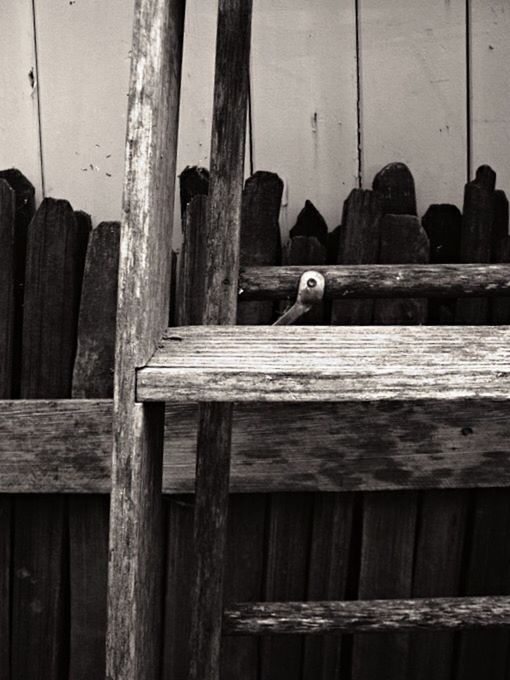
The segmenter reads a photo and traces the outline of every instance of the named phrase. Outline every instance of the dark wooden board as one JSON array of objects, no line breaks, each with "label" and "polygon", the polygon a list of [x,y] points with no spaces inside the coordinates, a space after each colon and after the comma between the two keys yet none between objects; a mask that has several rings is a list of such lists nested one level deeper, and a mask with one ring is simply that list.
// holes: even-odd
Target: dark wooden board
[{"label": "dark wooden board", "polygon": [[[22,398],[65,398],[71,395],[72,369],[76,347],[77,303],[81,284],[89,225],[79,224],[68,202],[45,198],[28,229],[24,303],[21,392]],[[19,497],[15,500],[13,556],[14,574],[12,597],[12,676],[21,679],[64,678],[69,651],[66,632],[67,586],[66,580],[67,560],[67,545],[65,527],[67,500],[61,496]]]},{"label": "dark wooden board", "polygon": [[[235,410],[233,434],[232,482],[231,491],[247,493],[290,491],[336,491],[510,486],[510,439],[509,402],[492,402],[490,409],[473,402],[356,403],[238,404]],[[108,400],[65,400],[0,402],[0,493],[109,493],[112,419],[112,403]],[[167,405],[163,486],[165,493],[191,493],[194,487],[197,405]]]},{"label": "dark wooden board", "polygon": [[[211,142],[211,168],[208,204],[207,235],[208,252],[206,293],[203,320],[203,324],[235,324],[237,305],[242,201],[248,92],[252,5],[251,0],[219,0],[217,30],[215,77]],[[219,680],[223,599],[224,565],[228,500],[232,419],[233,404],[221,402],[201,405],[199,414],[194,529],[196,559],[192,605],[191,653],[190,680]]]},{"label": "dark wooden board", "polygon": [[[361,599],[398,597],[407,597],[411,595],[418,494],[411,492],[367,494],[363,498],[362,541],[358,594]],[[409,637],[404,635],[383,635],[375,638],[359,637],[354,638],[353,657],[353,672],[358,680],[372,680],[383,667],[385,676],[394,680],[404,680],[408,677],[409,651]],[[406,262],[427,263],[429,258],[429,242],[419,220],[411,215],[385,215],[380,221],[380,238],[379,261],[382,265]],[[422,299],[392,300],[377,300],[374,304],[374,322],[381,325],[396,324],[420,324],[426,320],[427,301]]]},{"label": "dark wooden board", "polygon": [[[70,584],[70,646],[69,671],[73,680],[82,680],[93,677],[102,677],[105,673],[106,593],[108,550],[108,524],[109,502],[104,496],[69,496]],[[91,233],[85,264],[78,324],[77,349],[73,375],[72,396],[76,399],[112,398],[113,394],[113,377],[120,226],[118,222],[100,223]]]},{"label": "dark wooden board", "polygon": [[15,193],[11,188],[7,181],[0,179],[0,397],[4,399],[11,397],[12,391],[14,333],[14,259]]},{"label": "dark wooden board", "polygon": [[[382,215],[382,203],[378,194],[369,190],[353,189],[344,205],[342,225],[339,236],[339,249],[336,262],[340,264],[359,264],[376,262],[379,248],[380,219]],[[361,301],[355,300],[349,301],[337,300],[332,303],[331,323],[335,325],[368,324],[372,322],[373,307],[370,301]]]},{"label": "dark wooden board", "polygon": [[409,215],[417,216],[415,188],[414,179],[410,170],[404,163],[390,163],[378,172],[374,178],[372,188],[380,194],[382,199],[382,209],[384,214]]}]

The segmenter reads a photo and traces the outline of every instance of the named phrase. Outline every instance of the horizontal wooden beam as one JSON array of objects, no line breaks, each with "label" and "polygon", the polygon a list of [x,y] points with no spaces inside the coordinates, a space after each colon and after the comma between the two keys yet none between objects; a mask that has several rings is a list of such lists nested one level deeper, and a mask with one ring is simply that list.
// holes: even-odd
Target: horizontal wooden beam
[{"label": "horizontal wooden beam", "polygon": [[427,599],[349,601],[313,602],[270,602],[237,604],[230,607],[224,612],[224,633],[232,635],[247,635],[353,633],[376,632],[448,630],[510,626],[510,597],[506,596],[484,597],[433,598]]},{"label": "horizontal wooden beam", "polygon": [[244,327],[194,326],[168,329],[148,366],[138,371],[137,398],[141,401],[378,401],[475,399],[482,401],[510,398],[510,329],[506,327],[427,327],[421,326],[283,327]]},{"label": "horizontal wooden beam", "polygon": [[[489,408],[476,401],[447,402],[422,401],[395,403],[389,402],[237,404],[234,413],[231,492],[339,491],[510,486],[510,401],[494,401]],[[108,400],[0,401],[0,493],[108,493],[110,489],[110,467],[112,436],[112,402]],[[198,410],[196,404],[166,404],[166,416],[163,488],[164,493],[192,493],[194,489],[195,461]]]},{"label": "horizontal wooden beam", "polygon": [[510,264],[429,264],[413,265],[367,265],[285,266],[247,267],[240,269],[239,294],[241,300],[282,299],[296,296],[300,277],[306,270],[313,269],[322,273],[326,281],[325,296],[329,298],[441,297],[494,296],[510,296]]}]

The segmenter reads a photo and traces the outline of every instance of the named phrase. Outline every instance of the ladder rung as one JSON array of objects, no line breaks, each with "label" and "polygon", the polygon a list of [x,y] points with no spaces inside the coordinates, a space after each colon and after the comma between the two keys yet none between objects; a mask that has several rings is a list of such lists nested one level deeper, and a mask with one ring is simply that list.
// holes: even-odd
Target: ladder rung
[{"label": "ladder rung", "polygon": [[319,327],[195,326],[168,329],[155,354],[146,367],[138,371],[137,398],[142,401],[351,401],[445,399],[510,399],[510,327],[436,327],[414,326],[372,327]]},{"label": "ladder rung", "polygon": [[326,266],[282,266],[248,267],[241,269],[239,283],[240,296],[243,300],[288,298],[296,294],[300,276],[310,268],[322,273],[326,280],[325,296],[330,298],[423,297],[510,296],[510,264],[413,264],[411,265],[348,265]]},{"label": "ladder rung", "polygon": [[308,602],[267,602],[235,604],[224,612],[224,633],[228,635],[246,635],[351,633],[457,629],[502,626],[510,626],[510,596],[492,596],[488,597],[473,597],[385,600]]}]

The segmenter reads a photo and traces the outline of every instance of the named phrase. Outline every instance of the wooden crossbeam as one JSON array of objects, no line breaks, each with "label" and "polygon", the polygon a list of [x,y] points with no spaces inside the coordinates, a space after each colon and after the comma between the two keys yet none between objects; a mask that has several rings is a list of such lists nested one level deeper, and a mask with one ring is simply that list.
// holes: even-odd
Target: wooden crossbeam
[{"label": "wooden crossbeam", "polygon": [[279,327],[207,327],[171,328],[164,336],[157,351],[146,367],[138,372],[137,397],[140,401],[283,401],[341,401],[485,399],[510,399],[510,329],[506,327],[427,327],[423,326],[353,327]]},{"label": "wooden crossbeam", "polygon": [[240,269],[239,286],[240,300],[281,299],[295,296],[301,275],[310,268],[318,271],[326,278],[325,297],[330,298],[442,297],[510,296],[510,264],[429,264],[387,265],[375,265],[272,266],[247,267]]},{"label": "wooden crossbeam", "polygon": [[[242,404],[238,404],[234,412],[232,442],[231,493],[246,493],[293,491],[340,491],[441,488],[510,487],[510,401],[494,401],[487,410],[485,403],[476,401],[438,402],[393,402]],[[109,493],[111,488],[112,400],[107,400],[0,401],[0,493]],[[195,457],[198,411],[197,404],[166,404],[162,492],[171,494],[194,493]]]},{"label": "wooden crossbeam", "polygon": [[247,635],[351,633],[440,630],[453,630],[469,628],[484,628],[500,626],[510,627],[510,596],[493,596],[489,597],[472,597],[387,600],[309,602],[270,602],[241,604],[230,606],[224,613],[224,634],[237,635]]}]

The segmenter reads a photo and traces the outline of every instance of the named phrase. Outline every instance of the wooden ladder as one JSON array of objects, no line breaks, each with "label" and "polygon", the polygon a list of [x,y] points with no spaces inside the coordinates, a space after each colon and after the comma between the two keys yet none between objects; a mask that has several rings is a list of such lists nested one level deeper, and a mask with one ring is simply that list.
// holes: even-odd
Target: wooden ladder
[{"label": "wooden ladder", "polygon": [[[127,148],[127,167],[121,247],[114,408],[114,436],[108,605],[107,677],[113,680],[152,680],[159,677],[162,537],[161,503],[164,401],[200,401],[195,506],[196,575],[193,603],[191,680],[218,680],[221,634],[341,633],[510,625],[510,597],[485,597],[371,601],[237,604],[223,611],[223,570],[229,477],[233,401],[412,401],[471,400],[482,403],[510,399],[510,331],[504,327],[235,327],[238,291],[247,299],[279,299],[294,294],[304,267],[250,268],[239,273],[239,243],[250,42],[251,0],[219,0],[208,222],[208,250],[207,301],[202,326],[166,329],[169,303],[170,260],[184,14],[184,0],[136,0]],[[319,267],[326,280],[325,294],[330,297],[509,295],[509,266],[449,265],[373,266]]]}]

